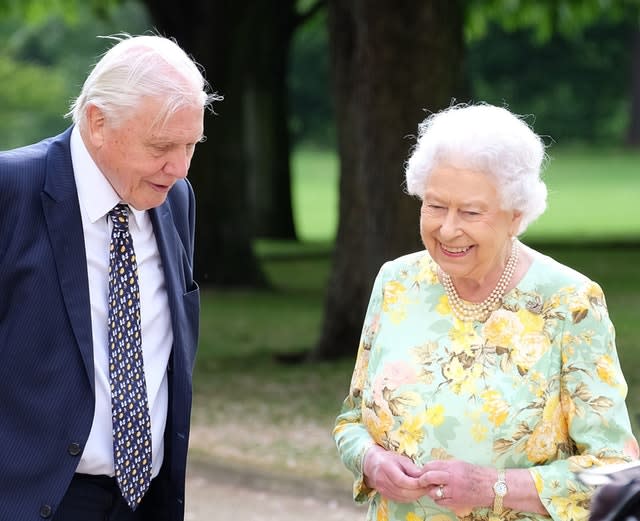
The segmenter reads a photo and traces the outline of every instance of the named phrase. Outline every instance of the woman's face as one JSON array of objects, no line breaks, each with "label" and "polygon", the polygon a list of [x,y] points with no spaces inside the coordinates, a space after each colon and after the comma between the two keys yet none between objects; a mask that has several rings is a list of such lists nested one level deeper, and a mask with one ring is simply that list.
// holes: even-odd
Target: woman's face
[{"label": "woman's face", "polygon": [[471,279],[481,285],[487,276],[491,277],[502,272],[511,247],[510,238],[516,235],[522,215],[514,210],[502,210],[498,191],[492,178],[482,172],[445,166],[440,166],[433,170],[428,180],[422,204],[420,224],[422,241],[432,257],[443,270],[455,279]]}]

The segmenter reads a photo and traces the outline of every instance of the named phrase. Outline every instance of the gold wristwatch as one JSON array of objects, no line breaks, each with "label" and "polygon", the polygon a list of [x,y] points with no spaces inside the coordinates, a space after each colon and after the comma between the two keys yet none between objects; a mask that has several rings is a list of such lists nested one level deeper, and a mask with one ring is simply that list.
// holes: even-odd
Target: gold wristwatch
[{"label": "gold wristwatch", "polygon": [[504,469],[499,469],[498,474],[497,481],[493,484],[493,489],[495,496],[494,498],[493,509],[494,514],[499,515],[503,512],[503,499],[506,495],[508,491],[506,480],[506,475]]}]

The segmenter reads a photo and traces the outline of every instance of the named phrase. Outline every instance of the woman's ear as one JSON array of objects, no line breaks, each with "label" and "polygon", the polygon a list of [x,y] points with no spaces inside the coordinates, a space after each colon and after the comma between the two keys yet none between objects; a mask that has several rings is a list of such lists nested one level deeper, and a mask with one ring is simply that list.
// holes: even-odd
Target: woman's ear
[{"label": "woman's ear", "polygon": [[511,236],[516,237],[519,231],[522,220],[522,212],[513,209],[512,221],[511,222],[509,231]]}]

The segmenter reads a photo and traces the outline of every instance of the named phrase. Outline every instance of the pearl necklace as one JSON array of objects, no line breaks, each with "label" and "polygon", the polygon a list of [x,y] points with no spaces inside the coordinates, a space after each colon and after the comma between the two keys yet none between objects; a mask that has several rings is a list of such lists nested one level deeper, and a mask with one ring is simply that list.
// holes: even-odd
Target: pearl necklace
[{"label": "pearl necklace", "polygon": [[518,260],[518,252],[517,241],[513,240],[511,251],[504,270],[496,286],[487,298],[479,303],[468,303],[463,301],[459,296],[450,276],[439,269],[440,277],[454,315],[461,321],[485,321],[493,310],[497,309],[501,304],[506,290],[513,276]]}]

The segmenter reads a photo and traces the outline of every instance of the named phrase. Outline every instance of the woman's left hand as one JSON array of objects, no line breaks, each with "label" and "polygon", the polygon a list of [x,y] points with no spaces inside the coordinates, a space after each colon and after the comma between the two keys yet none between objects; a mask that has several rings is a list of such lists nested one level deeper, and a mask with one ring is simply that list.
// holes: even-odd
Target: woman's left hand
[{"label": "woman's left hand", "polygon": [[437,504],[451,510],[459,517],[463,517],[469,514],[473,508],[491,507],[493,502],[492,486],[496,479],[496,470],[491,468],[483,467],[458,460],[437,460],[426,463],[422,469],[422,474],[419,479],[420,484],[429,490],[428,494]]}]

